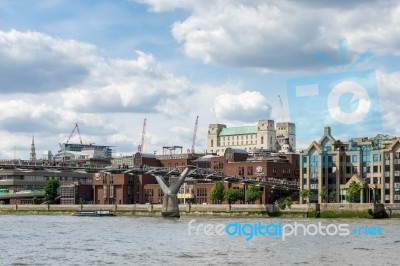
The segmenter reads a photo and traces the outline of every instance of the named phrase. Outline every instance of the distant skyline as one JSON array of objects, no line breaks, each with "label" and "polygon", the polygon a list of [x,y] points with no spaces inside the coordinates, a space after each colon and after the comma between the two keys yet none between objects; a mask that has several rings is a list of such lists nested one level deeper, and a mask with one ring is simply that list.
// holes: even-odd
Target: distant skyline
[{"label": "distant skyline", "polygon": [[[355,1],[277,0],[273,1],[221,0],[210,1],[180,0],[41,0],[0,1],[0,159],[29,159],[30,145],[34,134],[38,159],[46,149],[56,153],[60,143],[67,140],[77,122],[84,143],[115,146],[116,155],[136,153],[140,142],[143,120],[147,118],[144,152],[161,154],[163,146],[182,145],[185,151],[190,148],[195,120],[199,115],[199,122],[195,149],[203,152],[206,148],[208,124],[217,122],[233,126],[254,125],[260,118],[290,121],[290,114],[297,106],[288,106],[287,81],[297,77],[324,75],[338,70],[317,59],[316,54],[321,53],[338,66],[351,64],[366,51],[373,51],[373,56],[360,64],[359,69],[367,68],[375,70],[380,104],[382,127],[379,131],[365,131],[368,137],[378,133],[400,136],[399,96],[400,72],[400,3],[396,1]],[[307,148],[312,140],[321,138],[325,124],[317,124],[307,132],[305,139],[297,141],[297,148]],[[348,44],[347,54],[343,62],[338,43],[339,39],[346,39]],[[337,132],[334,127],[331,134],[344,141],[354,136]],[[70,142],[80,142],[76,133]],[[306,117],[307,121],[313,125],[313,117]]]}]

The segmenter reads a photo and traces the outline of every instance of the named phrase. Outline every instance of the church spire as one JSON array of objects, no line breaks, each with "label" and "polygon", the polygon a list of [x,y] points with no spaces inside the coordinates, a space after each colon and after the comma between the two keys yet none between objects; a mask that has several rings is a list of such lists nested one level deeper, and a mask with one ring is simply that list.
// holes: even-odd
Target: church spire
[{"label": "church spire", "polygon": [[30,156],[30,161],[36,161],[36,156],[35,147],[34,138],[34,134],[32,137],[31,151]]}]

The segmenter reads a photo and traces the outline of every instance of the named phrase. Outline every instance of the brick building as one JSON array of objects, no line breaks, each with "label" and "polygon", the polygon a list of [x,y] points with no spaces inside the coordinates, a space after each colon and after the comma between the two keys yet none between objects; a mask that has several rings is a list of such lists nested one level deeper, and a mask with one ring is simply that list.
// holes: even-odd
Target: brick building
[{"label": "brick building", "polygon": [[[256,203],[271,203],[282,198],[295,195],[296,191],[284,189],[277,183],[276,187],[272,185],[268,186],[261,182],[271,181],[278,182],[282,180],[299,181],[299,159],[297,154],[291,153],[253,153],[250,157],[246,150],[240,149],[227,148],[223,156],[212,155],[198,156],[200,155],[175,153],[159,155],[148,155],[138,153],[134,155],[134,167],[149,167],[184,168],[188,165],[194,165],[207,171],[237,178],[243,181],[239,182],[224,181],[225,190],[231,188],[237,188],[245,193],[252,183],[258,184],[263,194],[262,199]],[[95,173],[93,183],[95,204],[163,203],[163,193],[155,178],[151,175],[143,175],[100,173]],[[180,189],[177,196],[180,203],[213,204],[210,195],[213,185],[211,179],[205,180],[187,179]],[[171,176],[169,182],[173,182],[176,177]]]}]

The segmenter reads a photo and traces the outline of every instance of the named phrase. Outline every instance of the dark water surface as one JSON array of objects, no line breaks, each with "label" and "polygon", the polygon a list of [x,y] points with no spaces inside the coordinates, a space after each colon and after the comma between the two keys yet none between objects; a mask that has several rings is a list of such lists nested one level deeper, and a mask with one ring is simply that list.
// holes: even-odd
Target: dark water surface
[{"label": "dark water surface", "polygon": [[[110,217],[88,217],[37,215],[0,215],[0,265],[7,265],[184,265],[344,265],[400,265],[400,220],[338,219],[331,220],[323,219],[286,219],[272,218],[268,219],[184,217],[180,219],[164,219],[160,217],[130,217],[126,216]],[[284,241],[279,237],[257,236],[247,242],[244,236],[233,236],[213,234],[207,235],[201,229],[197,236],[194,229],[189,235],[188,224],[193,219],[197,219],[193,225],[208,224],[215,226],[219,224],[227,225],[234,222],[255,224],[260,221],[265,224],[282,222],[291,223],[316,224],[321,221],[324,225],[345,223],[355,228],[365,225],[369,227],[380,225],[383,229],[383,236],[350,235],[346,236],[306,236],[302,235],[289,237]]]}]

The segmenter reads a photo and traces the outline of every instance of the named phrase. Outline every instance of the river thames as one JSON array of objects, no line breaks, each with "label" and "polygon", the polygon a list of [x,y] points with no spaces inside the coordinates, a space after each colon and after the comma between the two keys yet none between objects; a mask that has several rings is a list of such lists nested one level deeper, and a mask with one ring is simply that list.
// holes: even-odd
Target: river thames
[{"label": "river thames", "polygon": [[[377,220],[361,219],[293,219],[265,218],[229,218],[185,217],[178,219],[166,219],[159,217],[136,217],[128,216],[106,217],[81,217],[62,215],[1,215],[0,238],[2,242],[0,246],[0,265],[180,265],[309,265],[399,265],[398,253],[400,249],[400,220],[396,219]],[[214,230],[218,225],[239,224],[255,224],[259,222],[266,224],[287,224],[300,223],[306,225],[317,225],[320,221],[323,226],[331,225],[330,232],[335,234],[334,225],[347,224],[349,228],[382,228],[382,234],[350,234],[346,236],[337,235],[309,235],[287,236],[285,240],[280,237],[255,235],[251,240],[246,240],[246,236],[241,235],[230,236],[226,233],[222,235],[212,230],[204,231],[204,225]],[[189,223],[193,227],[189,231]]]}]

